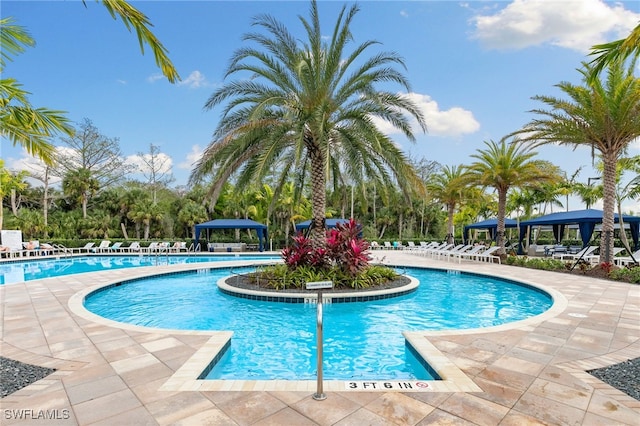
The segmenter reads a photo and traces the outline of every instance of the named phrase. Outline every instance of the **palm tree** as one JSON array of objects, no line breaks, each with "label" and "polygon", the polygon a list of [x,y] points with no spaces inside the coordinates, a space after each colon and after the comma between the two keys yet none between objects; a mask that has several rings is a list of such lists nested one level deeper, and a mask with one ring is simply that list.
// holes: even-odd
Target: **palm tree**
[{"label": "palm tree", "polygon": [[70,196],[81,204],[83,220],[87,218],[87,206],[89,201],[97,192],[99,188],[99,182],[92,176],[91,171],[85,168],[81,168],[67,173],[62,182],[62,186],[64,193]]},{"label": "palm tree", "polygon": [[596,56],[591,62],[592,67],[590,75],[590,81],[597,79],[600,73],[606,68],[616,62],[623,62],[629,57],[634,55],[636,59],[640,54],[640,23],[632,31],[628,37],[608,43],[593,46],[591,54]]},{"label": "palm tree", "polygon": [[[256,17],[253,24],[266,32],[246,34],[244,40],[257,43],[259,47],[243,47],[236,51],[225,76],[240,74],[240,79],[227,83],[210,97],[204,108],[211,109],[226,100],[231,100],[224,109],[213,139],[191,173],[190,182],[196,182],[212,174],[214,181],[209,194],[214,203],[225,183],[235,171],[238,175],[236,186],[241,189],[252,183],[258,182],[278,164],[280,177],[287,175],[310,179],[312,210],[311,240],[314,247],[324,246],[325,239],[326,183],[329,175],[340,171],[360,188],[367,178],[376,180],[381,187],[396,181],[408,196],[411,191],[420,187],[419,179],[402,151],[376,127],[375,120],[383,120],[398,128],[410,140],[415,140],[406,112],[426,131],[426,126],[421,113],[412,101],[396,92],[378,91],[376,85],[382,83],[397,83],[409,91],[409,82],[393,65],[405,66],[403,60],[394,53],[379,53],[364,59],[362,54],[376,43],[370,40],[359,45],[349,54],[346,50],[347,44],[354,39],[349,27],[359,8],[354,5],[348,11],[343,7],[327,43],[320,25],[316,1],[311,1],[310,20],[299,18],[305,29],[307,38],[302,44],[284,25],[269,15]],[[254,77],[247,80],[246,71]],[[287,180],[278,178],[280,184]]]},{"label": "palm tree", "polygon": [[535,188],[542,184],[559,179],[559,172],[557,167],[546,161],[533,159],[537,154],[515,140],[508,144],[506,136],[497,143],[493,141],[484,142],[488,149],[478,151],[470,157],[478,159],[468,167],[465,176],[467,182],[478,186],[495,188],[498,196],[497,235],[498,254],[504,254],[505,221],[507,197],[508,192],[511,187],[526,188]]},{"label": "palm tree", "polygon": [[631,143],[640,136],[640,80],[633,75],[635,60],[625,71],[623,62],[614,62],[609,66],[606,81],[589,79],[594,68],[585,63],[580,71],[583,76],[584,86],[563,82],[556,86],[571,99],[567,100],[549,96],[537,96],[533,98],[549,106],[551,110],[537,109],[532,112],[542,117],[531,121],[514,134],[521,134],[524,140],[531,142],[533,147],[548,144],[568,145],[574,147],[585,146],[599,152],[603,165],[602,181],[603,185],[603,211],[602,234],[600,245],[601,262],[611,263],[613,259],[613,238],[615,203],[616,172],[618,160],[626,151]]},{"label": "palm tree", "polygon": [[465,167],[461,165],[455,166],[443,166],[440,173],[431,174],[431,179],[427,184],[427,188],[433,198],[438,200],[446,206],[448,219],[447,224],[447,243],[453,243],[454,237],[454,215],[456,207],[464,201],[464,196],[465,192],[468,187],[467,183],[464,179]]}]

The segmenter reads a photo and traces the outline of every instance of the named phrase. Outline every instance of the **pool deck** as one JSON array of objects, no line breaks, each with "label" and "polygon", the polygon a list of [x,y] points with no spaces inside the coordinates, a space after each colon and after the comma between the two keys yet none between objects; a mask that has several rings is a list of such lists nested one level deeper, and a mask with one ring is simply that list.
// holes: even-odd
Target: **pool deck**
[{"label": "pool deck", "polygon": [[161,425],[466,425],[638,425],[640,402],[585,372],[640,356],[640,286],[564,274],[476,262],[451,263],[419,256],[409,251],[373,251],[378,260],[394,265],[423,266],[490,274],[541,285],[557,293],[561,303],[550,313],[505,327],[486,330],[412,333],[414,339],[422,339],[462,372],[476,389],[439,388],[418,392],[391,391],[359,392],[325,388],[326,400],[313,400],[314,390],[293,387],[284,381],[268,391],[244,390],[205,391],[171,386],[190,361],[212,341],[212,333],[163,330],[116,326],[108,321],[76,313],[78,295],[95,286],[151,272],[161,272],[170,267],[151,267],[84,274],[0,286],[2,317],[0,325],[0,355],[26,363],[57,369],[54,373],[0,400],[0,424]]}]

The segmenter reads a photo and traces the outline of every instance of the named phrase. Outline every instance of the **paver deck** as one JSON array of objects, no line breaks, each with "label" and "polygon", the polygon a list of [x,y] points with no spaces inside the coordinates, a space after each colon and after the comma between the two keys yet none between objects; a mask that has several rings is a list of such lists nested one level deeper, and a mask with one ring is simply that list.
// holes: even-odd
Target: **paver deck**
[{"label": "paver deck", "polygon": [[543,285],[561,294],[565,303],[551,314],[506,327],[485,330],[424,332],[423,337],[478,386],[474,392],[438,390],[431,392],[354,392],[326,390],[326,401],[312,399],[313,391],[292,389],[286,382],[276,391],[239,391],[167,390],[167,383],[212,337],[208,333],[122,327],[108,321],[76,314],[68,302],[88,287],[162,269],[158,267],[92,273],[0,286],[2,309],[0,355],[23,362],[58,369],[53,374],[0,400],[0,425],[26,424],[135,425],[392,425],[638,425],[640,417],[640,403],[585,372],[640,356],[640,286],[571,275],[475,262],[449,263],[421,257],[406,251],[374,251],[374,255],[383,262],[396,265],[425,266],[490,274]]}]

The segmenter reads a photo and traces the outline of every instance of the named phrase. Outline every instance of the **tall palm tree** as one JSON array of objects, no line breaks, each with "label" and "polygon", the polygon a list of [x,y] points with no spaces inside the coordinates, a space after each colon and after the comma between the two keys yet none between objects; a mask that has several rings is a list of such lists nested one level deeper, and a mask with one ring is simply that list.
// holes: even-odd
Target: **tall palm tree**
[{"label": "tall palm tree", "polygon": [[515,140],[508,144],[506,136],[497,143],[493,141],[484,142],[487,148],[471,155],[476,161],[469,165],[465,174],[465,178],[469,183],[487,188],[490,187],[495,189],[498,195],[497,234],[496,244],[501,247],[497,254],[504,254],[505,221],[507,197],[509,189],[513,187],[522,188],[535,188],[545,183],[559,179],[559,171],[557,167],[546,161],[533,159],[537,154]]},{"label": "tall palm tree", "polygon": [[448,219],[447,224],[447,243],[453,243],[454,237],[454,215],[456,207],[464,201],[464,196],[465,192],[468,187],[467,183],[464,179],[465,167],[461,165],[455,166],[443,166],[440,173],[431,174],[431,179],[427,184],[427,188],[433,198],[438,200],[446,206]]},{"label": "tall palm tree", "polygon": [[[235,171],[238,175],[236,186],[241,189],[251,183],[258,182],[278,164],[280,177],[284,174],[309,178],[313,211],[310,237],[315,248],[323,246],[325,241],[326,177],[340,170],[360,188],[367,178],[374,179],[382,186],[397,182],[407,195],[420,185],[417,175],[400,149],[376,127],[375,120],[380,119],[399,129],[410,140],[415,140],[407,113],[426,131],[423,115],[412,101],[396,92],[380,91],[375,85],[382,83],[396,83],[409,90],[408,80],[392,66],[404,66],[403,60],[395,53],[378,53],[366,59],[362,54],[377,43],[370,41],[360,44],[350,53],[346,51],[348,43],[354,40],[349,26],[359,9],[355,4],[348,11],[343,7],[327,43],[321,28],[316,1],[310,6],[310,19],[299,18],[306,32],[306,40],[302,43],[281,23],[269,15],[257,16],[253,24],[266,32],[245,34],[244,40],[256,43],[258,47],[242,47],[233,54],[226,76],[239,75],[240,79],[225,84],[210,97],[205,106],[208,110],[229,99],[213,139],[191,173],[190,182],[197,182],[213,173],[210,197],[215,202],[224,184]],[[254,77],[247,80],[247,72]]]},{"label": "tall palm tree", "polygon": [[62,182],[62,186],[64,193],[76,200],[81,204],[83,218],[87,218],[87,208],[89,200],[96,194],[99,188],[99,184],[88,169],[84,168],[81,168],[67,173]]},{"label": "tall palm tree", "polygon": [[603,212],[602,235],[600,246],[600,262],[612,263],[613,259],[613,237],[615,204],[616,172],[618,160],[627,150],[632,141],[640,136],[640,80],[634,76],[635,60],[625,69],[623,62],[613,62],[608,69],[606,80],[589,78],[594,69],[586,63],[580,71],[583,76],[584,86],[576,85],[566,82],[559,83],[557,87],[568,96],[569,100],[548,96],[537,96],[533,98],[546,104],[551,110],[537,109],[532,111],[539,116],[515,133],[522,135],[523,140],[531,142],[535,146],[550,144],[568,145],[574,147],[585,146],[599,152],[603,165],[602,183],[603,187]]}]

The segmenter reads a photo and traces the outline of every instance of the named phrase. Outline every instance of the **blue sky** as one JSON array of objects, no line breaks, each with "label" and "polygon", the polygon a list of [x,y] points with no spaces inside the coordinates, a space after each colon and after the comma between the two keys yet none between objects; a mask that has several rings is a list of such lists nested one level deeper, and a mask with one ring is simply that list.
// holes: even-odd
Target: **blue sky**
[{"label": "blue sky", "polygon": [[[104,136],[119,138],[124,155],[134,158],[138,152],[148,152],[152,143],[170,158],[176,185],[185,184],[194,161],[209,142],[219,118],[219,110],[206,111],[202,108],[210,94],[224,82],[224,72],[235,49],[243,46],[242,35],[252,30],[251,19],[265,12],[287,25],[291,33],[304,36],[298,16],[308,17],[308,1],[132,1],[133,5],[148,16],[154,26],[153,31],[166,48],[183,81],[173,85],[161,76],[148,47],[142,55],[136,38],[99,3],[88,0],[86,7],[79,1],[2,1],[1,17],[13,16],[35,38],[37,45],[7,64],[2,77],[17,78],[31,94],[31,104],[66,111],[69,118],[78,123],[88,117]],[[374,39],[382,44],[369,52],[392,51],[405,58],[412,96],[424,111],[429,129],[412,144],[395,134],[394,138],[410,156],[450,165],[472,163],[471,155],[485,147],[483,141],[500,139],[532,119],[531,109],[543,106],[530,98],[536,95],[562,95],[553,85],[563,81],[580,83],[579,67],[593,44],[626,37],[640,20],[640,2],[521,0],[509,1],[362,1],[351,30],[357,43]],[[581,167],[580,182],[597,175],[591,168],[590,150],[553,147],[538,148],[539,157],[553,162],[570,174]],[[319,1],[319,11],[325,32],[329,35],[341,7],[352,2]],[[30,158],[3,138],[0,153],[9,168],[20,169]],[[629,154],[639,155],[640,144],[635,144]],[[573,203],[571,209],[584,207]]]}]

